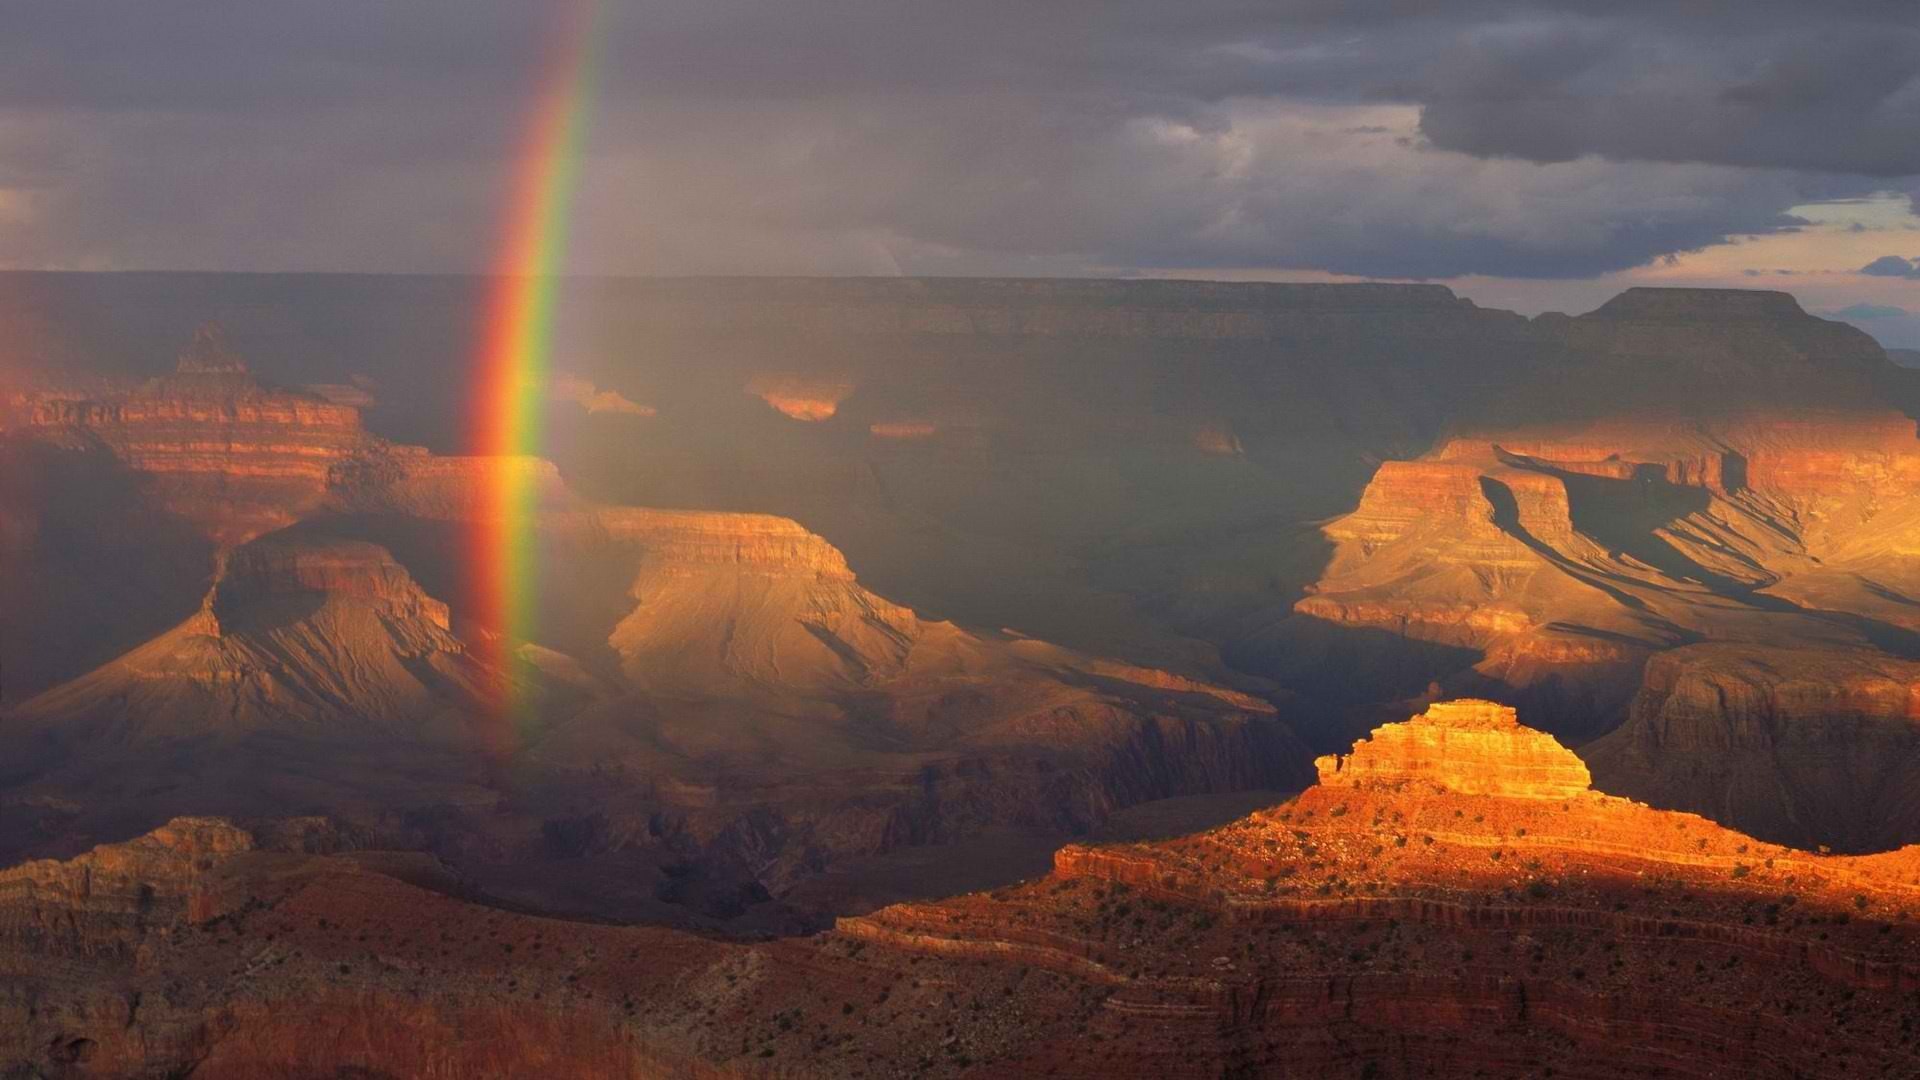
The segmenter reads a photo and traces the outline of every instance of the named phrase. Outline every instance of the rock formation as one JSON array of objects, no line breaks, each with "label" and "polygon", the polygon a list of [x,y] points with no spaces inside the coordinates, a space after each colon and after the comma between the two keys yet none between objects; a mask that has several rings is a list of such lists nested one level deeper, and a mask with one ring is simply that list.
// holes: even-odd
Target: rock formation
[{"label": "rock formation", "polygon": [[1914,724],[1920,717],[1920,664],[1867,649],[1808,649],[1784,646],[1701,644],[1661,653],[1649,661],[1626,723],[1587,751],[1597,775],[1610,790],[1737,824],[1757,834],[1809,847],[1822,844],[1849,851],[1876,850],[1905,842],[1920,831],[1920,778],[1911,765],[1920,737]]},{"label": "rock formation", "polygon": [[[203,336],[174,375],[102,403],[46,398],[20,445],[89,455],[157,512],[182,516],[209,545],[164,625],[24,700],[8,701],[6,797],[44,809],[0,827],[0,851],[56,852],[178,815],[267,816],[288,805],[331,814],[396,841],[438,850],[524,901],[681,920],[736,917],[843,860],[1010,827],[1063,835],[1087,829],[1128,804],[1182,794],[1295,783],[1307,756],[1267,702],[1195,678],[924,618],[863,588],[839,550],[789,519],[600,505],[573,492],[550,461],[440,456],[360,432],[355,410],[260,387],[216,337]],[[461,545],[505,469],[531,474],[545,577],[533,640],[512,642],[513,670],[491,671],[473,641],[504,632],[462,614]],[[486,705],[483,687],[511,678],[526,713],[510,731]],[[39,459],[21,458],[20,507],[44,510]],[[258,473],[289,479],[229,496],[225,480]],[[633,884],[610,895],[600,877],[617,864]],[[28,570],[43,558],[30,535],[19,538]]]},{"label": "rock formation", "polygon": [[463,713],[476,712],[484,676],[451,630],[447,605],[426,595],[388,551],[364,541],[274,535],[242,546],[230,554],[201,608],[179,625],[109,664],[21,704],[13,719],[64,743],[82,745],[109,732],[114,743],[139,745],[158,739],[187,740],[260,729],[298,731],[324,739],[356,730],[399,731],[421,725],[458,730]]},{"label": "rock formation", "polygon": [[792,419],[813,422],[823,421],[835,416],[840,404],[856,389],[851,382],[789,374],[762,374],[750,379],[745,390]]},{"label": "rock formation", "polygon": [[[657,1076],[1217,1076],[1224,1073],[1359,1076],[1902,1075],[1920,1068],[1909,999],[1920,984],[1919,848],[1865,857],[1820,856],[1756,841],[1689,814],[1658,811],[1584,788],[1571,755],[1486,703],[1446,703],[1357,747],[1335,779],[1222,828],[1168,842],[1060,849],[1050,875],[992,892],[885,908],[815,936],[745,944],[654,929],[540,918],[492,905],[432,859],[371,850],[316,822],[266,832],[208,820],[178,820],[146,838],[0,874],[0,1067],[29,1074],[275,1077],[325,1074]],[[1398,762],[1355,781],[1353,761]]]},{"label": "rock formation", "polygon": [[1325,756],[1316,760],[1320,786],[1399,789],[1411,781],[1462,794],[1558,800],[1576,797],[1589,789],[1591,775],[1579,758],[1542,733],[1519,725],[1515,710],[1489,701],[1462,700],[1435,703],[1413,721],[1382,726],[1346,756]]},{"label": "rock formation", "polygon": [[[1786,296],[1697,290],[1631,290],[1589,315],[1535,320],[1566,352],[1551,391],[1537,376],[1520,379],[1456,418],[1450,433],[1417,459],[1381,463],[1352,512],[1323,525],[1332,555],[1301,598],[1229,647],[1230,658],[1346,709],[1341,723],[1363,728],[1380,710],[1379,699],[1471,691],[1525,706],[1562,736],[1585,742],[1626,722],[1648,657],[1697,642],[1816,650],[1843,671],[1861,649],[1892,659],[1914,657],[1916,485],[1920,485],[1920,445],[1912,418],[1884,407],[1902,383],[1871,342],[1846,327],[1810,318]],[[1729,819],[1765,832],[1785,819],[1723,803]],[[1328,667],[1362,676],[1343,685],[1325,677]],[[1781,759],[1781,782],[1793,785],[1794,760]],[[1808,842],[1805,831],[1768,834]]]},{"label": "rock formation", "polygon": [[[1311,757],[1450,694],[1498,699],[1580,748],[1625,723],[1637,752],[1593,760],[1622,789],[1716,812],[1775,838],[1863,847],[1907,828],[1895,769],[1905,738],[1890,708],[1859,706],[1879,756],[1834,768],[1853,705],[1796,689],[1824,666],[1895,681],[1920,652],[1920,508],[1913,502],[1915,381],[1858,331],[1807,316],[1784,294],[1636,289],[1585,315],[1529,318],[1480,308],[1437,286],[1001,281],[634,281],[567,289],[554,325],[578,345],[557,398],[550,459],[504,461],[433,454],[458,445],[474,282],[448,279],[8,275],[15,355],[37,358],[0,392],[0,636],[8,677],[0,708],[88,677],[196,619],[236,554],[258,541],[373,544],[446,612],[447,650],[486,634],[461,604],[457,540],[501,468],[535,474],[551,573],[539,632],[516,651],[516,669],[564,702],[517,744],[556,783],[508,838],[469,825],[506,780],[475,766],[430,793],[422,844],[496,859],[547,843],[556,852],[672,849],[672,860],[766,867],[777,891],[840,856],[1017,823],[1076,829],[1129,799],[1304,775]],[[1685,686],[1756,686],[1730,700],[1781,700],[1769,740],[1730,772],[1715,771],[1711,712],[1642,684],[1650,660],[1686,662]],[[260,374],[240,372],[227,345],[195,345],[184,372],[148,380],[153,343],[180,340],[205,311],[219,313]],[[338,680],[369,701],[405,701],[439,676],[395,660]],[[437,731],[459,711],[457,680],[393,732]],[[248,610],[292,603],[259,595],[214,611],[227,641],[251,638]],[[377,377],[375,398],[269,390],[268,386],[361,386]],[[41,788],[32,805],[71,823],[60,794]],[[358,598],[366,640],[393,638]],[[1738,659],[1796,648],[1795,668]],[[70,844],[155,823],[71,833]],[[647,864],[632,879],[673,891]],[[286,715],[326,711],[303,698]]]},{"label": "rock formation", "polygon": [[150,480],[159,506],[186,519],[219,544],[233,545],[296,521],[323,500],[331,470],[367,448],[357,409],[310,395],[261,387],[215,329],[204,329],[180,358],[175,374],[153,380],[128,393],[95,400],[46,398],[33,405],[23,426],[56,443],[103,446],[125,467]]}]

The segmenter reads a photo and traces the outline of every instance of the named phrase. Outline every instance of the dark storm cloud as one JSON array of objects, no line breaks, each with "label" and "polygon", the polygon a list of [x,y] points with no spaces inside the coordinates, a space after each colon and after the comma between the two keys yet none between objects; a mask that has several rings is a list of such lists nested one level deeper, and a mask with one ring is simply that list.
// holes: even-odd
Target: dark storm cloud
[{"label": "dark storm cloud", "polygon": [[[1901,178],[1920,172],[1920,14],[1911,4],[1807,5],[1768,12],[1728,3],[1724,21],[1652,13],[1512,22],[1468,29],[1425,76],[1423,130],[1438,145],[1480,154],[1509,154],[1537,161],[1565,160],[1587,152],[1634,160],[1711,162]],[[1673,3],[1677,13],[1698,6]]]},{"label": "dark storm cloud", "polygon": [[[811,0],[803,4],[665,0],[614,5],[606,22],[601,102],[583,198],[582,266],[605,271],[1068,272],[1092,268],[1261,266],[1396,276],[1583,276],[1747,235],[1797,227],[1785,208],[1813,199],[1920,187],[1920,31],[1909,0],[1794,2],[1289,0],[970,0]],[[69,0],[13,11],[0,38],[0,263],[428,269],[483,265],[502,172],[554,12],[554,0],[445,0],[154,4]]]}]

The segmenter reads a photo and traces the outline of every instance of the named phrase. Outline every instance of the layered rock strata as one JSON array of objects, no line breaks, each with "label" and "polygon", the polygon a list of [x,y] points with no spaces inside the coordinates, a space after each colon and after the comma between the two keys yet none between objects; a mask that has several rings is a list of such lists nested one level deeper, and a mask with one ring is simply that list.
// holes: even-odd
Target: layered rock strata
[{"label": "layered rock strata", "polygon": [[1395,761],[1397,769],[1341,770],[1293,800],[1212,831],[1164,843],[1062,848],[1049,875],[1008,889],[880,910],[813,937],[742,945],[658,930],[537,918],[477,904],[460,881],[429,861],[358,851],[314,826],[264,836],[214,821],[181,821],[137,842],[0,873],[0,1062],[30,1074],[288,1077],[324,1073],[726,1077],[1247,1075],[1680,1077],[1900,1075],[1920,1068],[1911,998],[1920,985],[1920,854],[1913,848],[1860,859],[1817,855],[1752,840],[1689,814],[1658,811],[1582,787],[1574,756],[1485,703],[1449,703],[1359,744],[1346,761]]}]

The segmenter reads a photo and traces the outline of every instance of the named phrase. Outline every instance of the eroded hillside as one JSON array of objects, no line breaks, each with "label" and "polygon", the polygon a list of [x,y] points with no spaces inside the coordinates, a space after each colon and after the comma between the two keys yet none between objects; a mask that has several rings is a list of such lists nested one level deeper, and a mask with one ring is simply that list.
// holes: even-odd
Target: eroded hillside
[{"label": "eroded hillside", "polygon": [[[181,815],[326,813],[394,844],[438,852],[506,895],[556,909],[672,921],[752,920],[779,929],[824,916],[779,902],[792,888],[846,861],[1008,828],[1032,836],[1070,836],[1133,804],[1177,795],[1294,786],[1307,755],[1270,702],[1196,677],[1104,659],[1016,634],[927,619],[866,589],[834,546],[792,521],[770,515],[612,506],[579,496],[550,461],[440,456],[366,433],[355,405],[263,384],[210,332],[182,355],[175,375],[139,384],[23,393],[4,438],[9,461],[8,654],[2,849],[13,855],[68,852]],[[490,485],[505,468],[531,473],[542,571],[540,623],[530,639],[507,642],[510,671],[492,669],[500,627],[477,623],[462,602],[462,561]],[[486,694],[502,677],[516,684],[525,715],[503,723]],[[136,571],[146,585],[116,603],[115,578]],[[146,556],[121,566],[122,547]],[[170,528],[139,535],[149,518]]]}]

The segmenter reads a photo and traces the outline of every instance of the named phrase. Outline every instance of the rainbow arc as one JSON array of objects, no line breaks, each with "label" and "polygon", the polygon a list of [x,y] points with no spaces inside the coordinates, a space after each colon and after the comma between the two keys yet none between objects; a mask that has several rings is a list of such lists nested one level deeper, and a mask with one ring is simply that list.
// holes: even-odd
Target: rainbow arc
[{"label": "rainbow arc", "polygon": [[476,622],[494,633],[485,647],[500,683],[492,689],[504,750],[510,750],[515,727],[525,720],[512,675],[514,643],[532,639],[539,595],[535,524],[542,472],[534,461],[542,452],[558,283],[565,264],[579,164],[594,98],[602,0],[561,0],[551,7],[560,13],[512,169],[501,233],[489,280],[471,410],[470,450],[488,459],[488,476],[469,551],[467,599]]}]

